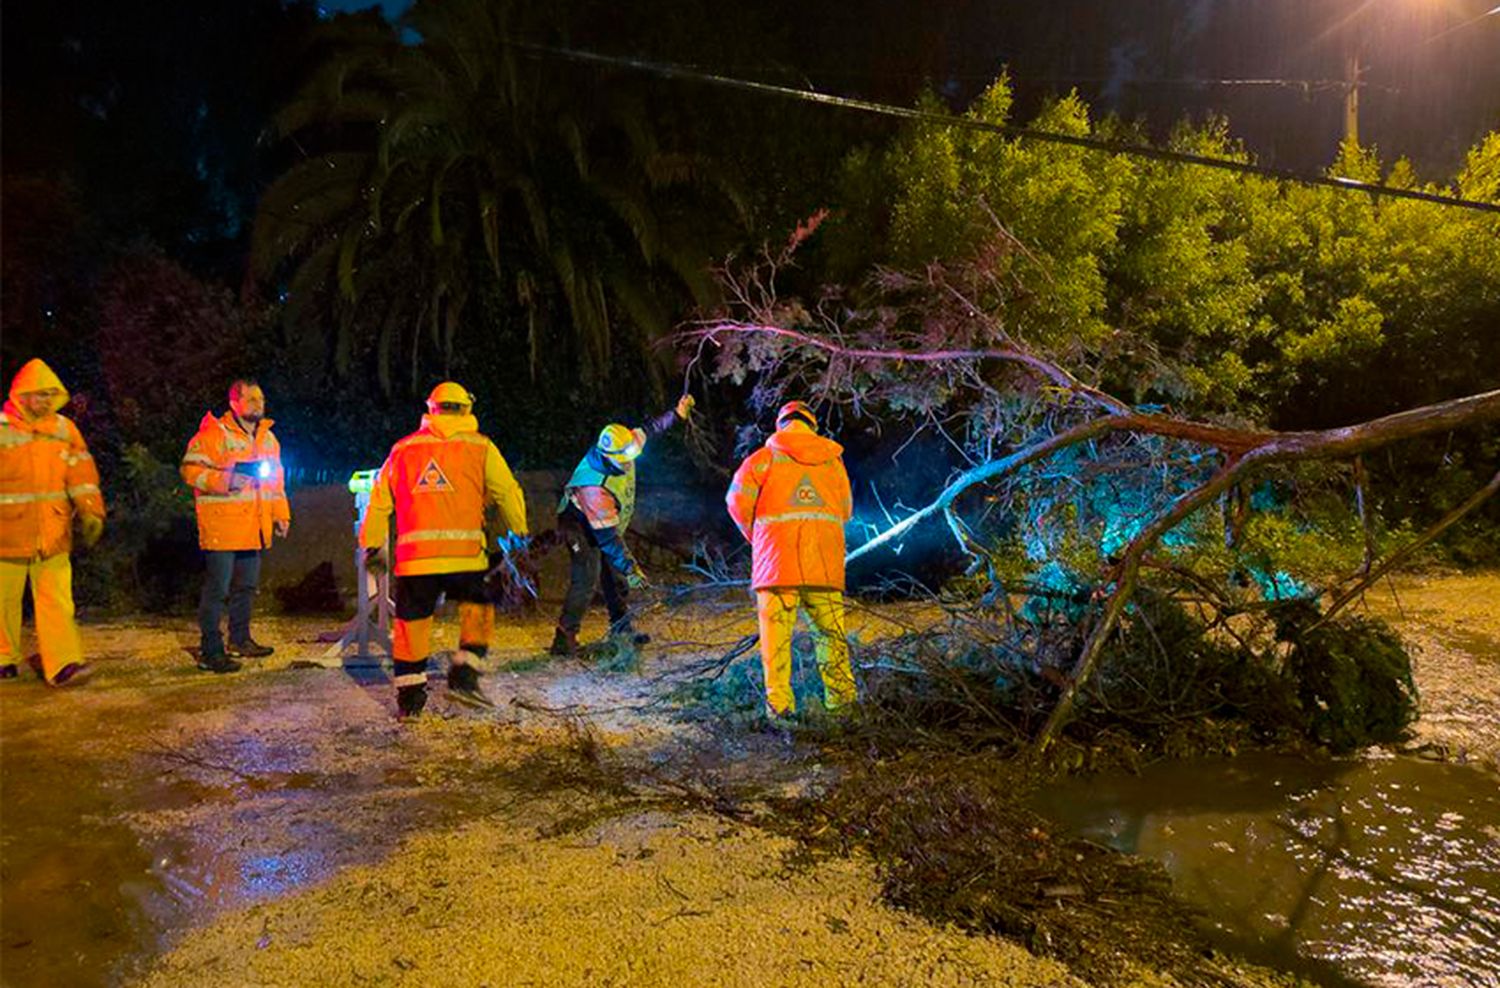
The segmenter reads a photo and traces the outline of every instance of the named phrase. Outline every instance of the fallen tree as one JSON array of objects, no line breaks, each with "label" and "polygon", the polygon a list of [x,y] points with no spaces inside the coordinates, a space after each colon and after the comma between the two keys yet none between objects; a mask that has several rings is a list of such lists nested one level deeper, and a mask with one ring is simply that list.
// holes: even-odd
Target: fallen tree
[{"label": "fallen tree", "polygon": [[[1421,534],[1396,546],[1378,562],[1364,506],[1363,455],[1398,442],[1500,423],[1500,390],[1471,395],[1336,428],[1278,432],[1246,422],[1198,420],[1157,406],[1135,406],[1074,374],[1055,353],[1040,353],[1008,335],[1003,321],[1005,286],[997,286],[985,256],[959,266],[934,265],[918,275],[880,270],[858,299],[830,290],[811,306],[777,296],[776,277],[798,242],[796,236],[785,251],[738,270],[721,270],[731,307],[678,335],[694,354],[693,366],[722,379],[756,377],[751,402],[765,408],[792,394],[871,419],[893,411],[940,436],[963,455],[964,463],[926,502],[879,526],[849,553],[850,562],[897,543],[927,521],[941,517],[975,572],[985,572],[993,599],[1011,604],[994,537],[980,533],[984,519],[964,518],[965,495],[982,488],[1010,514],[1050,531],[1039,543],[1054,550],[1092,540],[1090,567],[1088,602],[1079,624],[1082,640],[1035,746],[1045,751],[1072,716],[1147,572],[1170,572],[1210,595],[1221,612],[1253,609],[1229,584],[1244,573],[1251,484],[1268,472],[1353,460],[1363,539],[1361,565],[1341,575],[1329,574],[1310,595],[1332,601],[1310,630],[1322,625],[1389,569],[1478,507],[1500,487],[1500,474]],[[1096,491],[1103,482],[1134,506],[1124,524],[1097,509]],[[1208,543],[1204,509],[1219,505],[1223,552],[1193,552]],[[1075,491],[1071,513],[1055,511],[1059,485]],[[1186,529],[1189,548],[1163,552],[1163,540]],[[1051,477],[1043,469],[1067,456],[1071,468]],[[989,250],[1018,250],[1012,238],[1002,234]],[[1259,573],[1274,573],[1275,559],[1263,552]],[[1082,347],[1061,348],[1083,363],[1089,363]]]}]

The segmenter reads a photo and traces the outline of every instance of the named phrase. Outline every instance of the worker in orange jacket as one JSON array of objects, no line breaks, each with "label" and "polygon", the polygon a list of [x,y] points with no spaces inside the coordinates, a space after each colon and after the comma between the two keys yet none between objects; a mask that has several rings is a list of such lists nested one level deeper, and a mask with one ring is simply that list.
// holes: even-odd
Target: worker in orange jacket
[{"label": "worker in orange jacket", "polygon": [[75,423],[58,413],[70,398],[58,376],[40,358],[24,364],[11,383],[8,400],[0,414],[0,681],[15,680],[20,656],[23,596],[29,579],[32,591],[42,678],[51,686],[75,685],[85,680],[91,668],[83,661],[81,640],[74,616],[70,555],[73,523],[76,517],[84,546],[93,546],[103,531],[105,512],[96,466]]},{"label": "worker in orange jacket", "polygon": [[778,411],[775,434],[739,465],[725,499],[729,514],[752,547],[752,588],[756,593],[767,712],[773,721],[789,718],[797,709],[791,682],[791,643],[799,609],[806,610],[812,626],[818,667],[823,681],[825,709],[832,713],[844,712],[857,699],[844,624],[845,552],[844,524],[852,517],[852,495],[839,444],[817,434],[817,418],[806,403],[792,400]]},{"label": "worker in orange jacket", "polygon": [[[285,489],[279,442],[271,430],[274,421],[265,417],[265,395],[254,380],[240,379],[230,384],[229,409],[221,418],[206,414],[188,445],[180,467],[181,476],[194,492],[200,544],[205,555],[206,573],[199,604],[200,646],[198,667],[218,674],[236,671],[241,667],[234,657],[263,658],[275,650],[254,641],[250,628],[254,597],[257,591],[262,551],[271,545],[273,534],[285,538],[289,533],[291,517]],[[229,638],[227,650],[220,626],[226,603],[228,607]]]},{"label": "worker in orange jacket", "polygon": [[[425,705],[432,622],[440,593],[459,601],[460,635],[448,675],[449,698],[474,706],[493,706],[481,690],[476,662],[486,655],[495,616],[483,582],[494,537],[508,533],[525,536],[528,531],[523,491],[494,443],[479,431],[471,394],[456,382],[444,382],[431,391],[420,429],[396,442],[376,479],[359,538],[369,570],[383,571],[391,518],[395,518],[395,616],[393,632],[394,683],[400,717],[418,717]],[[492,508],[496,517],[487,530],[487,514]]]}]

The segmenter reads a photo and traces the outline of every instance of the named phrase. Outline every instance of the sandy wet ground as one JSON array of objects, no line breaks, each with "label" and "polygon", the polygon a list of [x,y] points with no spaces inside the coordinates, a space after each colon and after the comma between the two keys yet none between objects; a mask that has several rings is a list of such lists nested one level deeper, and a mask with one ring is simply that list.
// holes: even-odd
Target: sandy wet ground
[{"label": "sandy wet ground", "polygon": [[[502,706],[492,713],[451,708],[436,677],[428,717],[413,726],[394,722],[391,686],[378,671],[290,667],[327,649],[316,638],[331,625],[316,619],[265,618],[256,631],[278,654],[236,676],[214,677],[191,667],[189,623],[104,624],[85,629],[100,672],[83,690],[50,691],[30,680],[0,688],[0,981],[7,985],[579,984],[1077,984],[1061,967],[999,939],[969,936],[885,907],[871,864],[863,859],[804,862],[789,842],[659,792],[599,792],[557,776],[554,756],[580,747],[570,717],[587,716],[600,751],[645,753],[675,779],[700,771],[777,790],[819,785],[815,757],[762,734],[716,736],[672,720],[661,701],[674,671],[754,630],[744,606],[725,611],[700,608],[646,621],[658,639],[693,643],[675,658],[654,653],[641,674],[605,672],[576,661],[539,661],[551,629],[544,617],[501,625],[486,685]],[[1399,581],[1405,633],[1422,648],[1419,675],[1426,712],[1420,735],[1462,757],[1494,760],[1500,749],[1500,677],[1495,676],[1497,619],[1482,599],[1500,589],[1500,576]],[[908,610],[890,608],[859,614],[851,631],[865,639],[896,631]],[[452,646],[450,619],[438,647]]]},{"label": "sandy wet ground", "polygon": [[[256,630],[278,655],[235,676],[213,677],[189,665],[190,630],[181,624],[90,626],[86,636],[102,667],[85,689],[52,692],[29,680],[0,692],[3,750],[3,936],[0,975],[6,985],[447,984],[955,984],[1060,985],[1074,983],[1062,968],[1005,942],[940,928],[882,906],[872,867],[862,860],[796,863],[791,842],[664,799],[575,791],[546,778],[545,754],[577,743],[564,712],[592,711],[604,749],[693,751],[693,729],[675,724],[654,705],[665,661],[648,665],[644,675],[602,673],[577,662],[535,662],[551,631],[541,618],[501,629],[488,686],[502,706],[494,713],[450,708],[439,680],[423,722],[397,725],[389,683],[377,672],[288,667],[292,659],[319,653],[320,620],[267,619]],[[718,749],[725,770],[800,786],[819,772],[777,740],[753,736]],[[653,630],[679,639],[729,640],[751,629],[747,614],[700,614]]]},{"label": "sandy wet ground", "polygon": [[1462,575],[1409,575],[1379,584],[1365,595],[1364,611],[1395,624],[1413,652],[1416,678],[1421,697],[1421,717],[1413,729],[1417,744],[1431,744],[1435,752],[1457,761],[1473,762],[1500,773],[1500,573],[1490,572]]}]

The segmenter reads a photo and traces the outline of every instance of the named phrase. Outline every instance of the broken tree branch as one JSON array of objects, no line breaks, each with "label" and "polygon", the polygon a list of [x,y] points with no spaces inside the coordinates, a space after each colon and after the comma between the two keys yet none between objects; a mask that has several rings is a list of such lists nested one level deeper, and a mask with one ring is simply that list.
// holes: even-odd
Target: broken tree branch
[{"label": "broken tree branch", "polygon": [[1318,627],[1330,619],[1383,576],[1420,549],[1433,541],[1451,526],[1476,509],[1500,489],[1500,470],[1496,475],[1484,486],[1463,503],[1446,514],[1434,524],[1390,555],[1377,566],[1372,569],[1367,568],[1359,581],[1341,593],[1329,606],[1326,612],[1309,630]]}]

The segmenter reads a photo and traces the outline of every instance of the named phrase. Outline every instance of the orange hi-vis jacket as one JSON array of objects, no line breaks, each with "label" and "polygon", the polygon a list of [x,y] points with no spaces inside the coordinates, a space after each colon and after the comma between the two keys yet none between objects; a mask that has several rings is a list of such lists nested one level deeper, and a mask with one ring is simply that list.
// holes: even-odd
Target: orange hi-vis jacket
[{"label": "orange hi-vis jacket", "polygon": [[[275,521],[289,522],[291,516],[285,490],[279,443],[271,431],[272,419],[262,419],[251,437],[230,410],[220,418],[206,413],[197,432],[188,445],[179,470],[184,481],[194,490],[201,549],[212,551],[257,550],[271,546]],[[266,464],[265,476],[250,477],[250,484],[234,489],[234,468],[237,463],[259,461]]]},{"label": "orange hi-vis jacket", "polygon": [[[12,383],[10,398],[0,413],[0,558],[18,559],[48,558],[71,551],[74,513],[104,518],[105,512],[96,465],[75,423],[57,412],[69,399],[57,375],[42,361],[36,358],[25,364]],[[28,420],[17,399],[20,394],[54,388],[61,392],[48,415]]]},{"label": "orange hi-vis jacket", "polygon": [[396,520],[395,575],[403,576],[487,570],[486,507],[497,505],[500,526],[522,536],[528,532],[523,491],[494,443],[480,432],[473,415],[424,415],[420,430],[396,442],[378,475],[360,533],[360,545],[368,549],[386,545],[392,513]]},{"label": "orange hi-vis jacket", "polygon": [[816,434],[798,422],[774,433],[762,448],[748,456],[737,470],[726,497],[727,510],[752,547],[752,587],[757,590],[775,587],[803,587],[843,590],[845,586],[845,548],[844,525],[852,516],[852,495],[839,444]]}]

